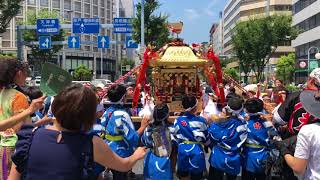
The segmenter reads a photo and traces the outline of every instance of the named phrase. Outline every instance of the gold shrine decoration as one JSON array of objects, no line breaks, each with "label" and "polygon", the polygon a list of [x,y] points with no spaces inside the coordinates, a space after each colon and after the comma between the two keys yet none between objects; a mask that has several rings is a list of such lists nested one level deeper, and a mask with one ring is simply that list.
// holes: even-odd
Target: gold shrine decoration
[{"label": "gold shrine decoration", "polygon": [[168,23],[167,26],[170,31],[177,34],[180,34],[183,28],[183,23],[181,20],[180,22]]},{"label": "gold shrine decoration", "polygon": [[170,66],[174,65],[178,66],[180,65],[184,66],[197,65],[201,65],[207,62],[207,60],[198,58],[193,52],[191,48],[187,46],[171,46],[166,49],[164,55],[159,59],[153,62],[153,65],[170,65]]}]

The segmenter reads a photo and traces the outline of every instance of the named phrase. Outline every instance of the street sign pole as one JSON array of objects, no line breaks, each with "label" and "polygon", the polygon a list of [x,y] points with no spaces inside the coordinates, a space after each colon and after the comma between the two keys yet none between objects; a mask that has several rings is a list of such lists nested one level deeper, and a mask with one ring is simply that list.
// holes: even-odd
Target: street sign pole
[{"label": "street sign pole", "polygon": [[102,78],[103,76],[103,49],[101,49],[101,55],[100,53],[101,58],[100,67],[101,70],[100,75],[100,79],[104,79]]}]

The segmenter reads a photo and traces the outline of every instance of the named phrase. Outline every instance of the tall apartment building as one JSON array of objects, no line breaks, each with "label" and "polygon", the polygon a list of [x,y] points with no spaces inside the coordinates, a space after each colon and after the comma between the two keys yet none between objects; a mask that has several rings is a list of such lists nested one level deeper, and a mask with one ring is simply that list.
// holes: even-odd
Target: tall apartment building
[{"label": "tall apartment building", "polygon": [[[317,47],[320,51],[320,0],[293,0],[293,26],[300,28],[301,32],[296,39],[292,41],[292,45],[296,51],[296,56],[297,60],[306,60],[308,57],[308,50],[310,50],[310,59],[314,59],[317,52]],[[306,76],[308,76],[307,69],[296,71],[295,76],[297,82],[305,82]]]},{"label": "tall apartment building", "polygon": [[[224,9],[223,15],[224,19],[223,26],[224,26],[223,31],[223,53],[226,55],[234,55],[233,51],[232,42],[231,43],[232,37],[232,29],[235,27],[237,22],[241,21],[245,21],[252,17],[256,17],[269,14],[277,14],[282,13],[292,15],[292,0],[270,0],[269,6],[267,6],[267,0],[229,0]],[[277,60],[281,55],[285,55],[291,52],[294,52],[294,50],[291,46],[291,42],[283,42],[282,46],[278,47],[275,52],[272,56],[269,63],[266,68],[267,72],[273,73]],[[267,7],[269,7],[269,11],[267,11]]]},{"label": "tall apartment building", "polygon": [[[81,17],[86,18],[93,18],[98,17],[100,20],[100,24],[112,24],[117,10],[119,17],[126,17],[124,5],[115,10],[115,5],[119,0],[27,0],[22,2],[22,8],[20,12],[11,22],[6,32],[1,35],[0,44],[0,49],[5,52],[16,52],[16,27],[17,21],[27,21],[27,12],[32,11],[37,13],[42,9],[46,9],[50,11],[56,11],[60,13],[63,18],[65,24],[71,24],[73,18],[77,18]],[[96,72],[97,78],[102,78],[114,79],[116,68],[116,62],[118,54],[117,51],[121,50],[114,44],[110,44],[110,49],[98,49],[96,44],[90,45],[81,45],[81,49],[68,49],[66,45],[57,55],[55,63],[59,64],[70,72],[74,70],[78,65],[83,64],[90,68],[92,70],[94,70],[94,64],[96,64]],[[109,36],[111,40],[116,40],[116,35],[112,33],[113,29],[100,29],[99,35],[105,35]],[[81,35],[81,41],[97,41],[97,35]],[[32,59],[28,57],[29,64],[34,65],[35,72],[39,71],[39,62],[38,64]],[[104,76],[100,77],[101,71],[101,59],[103,59],[102,67]],[[72,34],[70,30],[67,30],[67,36]],[[28,54],[29,49],[25,48],[25,54]],[[131,7],[133,10],[133,2]]]},{"label": "tall apartment building", "polygon": [[211,27],[210,32],[210,44],[212,44],[215,54],[223,54],[223,22],[222,15],[220,15],[220,18],[218,23],[214,23]]}]

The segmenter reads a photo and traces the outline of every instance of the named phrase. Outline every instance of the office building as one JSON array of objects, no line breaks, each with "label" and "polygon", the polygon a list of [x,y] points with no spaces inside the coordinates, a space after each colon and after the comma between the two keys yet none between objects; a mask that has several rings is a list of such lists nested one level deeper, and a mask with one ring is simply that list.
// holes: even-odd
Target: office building
[{"label": "office building", "polygon": [[[73,18],[92,18],[99,17],[100,24],[112,24],[116,13],[115,4],[117,0],[27,0],[22,2],[22,7],[20,12],[11,22],[6,32],[1,35],[0,44],[0,48],[3,52],[10,53],[16,53],[17,49],[16,39],[17,35],[16,28],[17,22],[23,22],[27,21],[27,13],[31,11],[38,13],[41,9],[46,9],[50,11],[56,11],[60,13],[65,24],[71,24]],[[81,45],[80,49],[68,49],[67,44],[56,55],[53,62],[59,65],[70,72],[74,71],[77,66],[81,64],[85,65],[95,72],[96,78],[103,78],[114,79],[116,71],[116,62],[119,50],[115,44],[110,44],[110,48],[106,49],[98,49],[96,44]],[[32,67],[36,74],[38,74],[40,69],[40,62],[29,57],[30,51],[28,48],[24,48],[25,60],[27,60]],[[110,37],[110,40],[116,40],[116,36],[111,29],[100,29],[99,35],[106,35]],[[97,34],[88,34],[86,35],[81,35],[81,41],[91,41],[93,42],[97,41]],[[71,30],[66,30],[67,36],[72,35]],[[119,11],[124,11],[124,7],[120,7]],[[127,15],[123,14],[119,17],[124,17]],[[133,9],[133,4],[129,8]],[[101,74],[101,68],[102,67],[103,71]]]},{"label": "office building", "polygon": [[296,49],[297,69],[295,76],[296,82],[299,83],[305,82],[305,81],[308,76],[307,68],[308,64],[306,64],[305,68],[299,66],[301,60],[307,63],[308,55],[308,51],[310,55],[310,59],[315,59],[315,55],[320,49],[320,0],[293,0],[293,26],[297,27],[300,31],[300,33],[296,39],[292,41],[292,46]]},{"label": "office building", "polygon": [[[223,51],[224,55],[231,55],[231,56],[235,55],[233,51],[232,42],[232,31],[236,24],[241,21],[245,21],[252,17],[256,17],[268,15],[279,14],[285,14],[292,15],[292,0],[229,0],[224,9],[223,14]],[[266,67],[265,72],[272,74],[274,74],[274,70],[277,62],[280,56],[289,54],[295,51],[291,46],[291,41],[286,41],[281,44],[272,55],[269,62]]]}]

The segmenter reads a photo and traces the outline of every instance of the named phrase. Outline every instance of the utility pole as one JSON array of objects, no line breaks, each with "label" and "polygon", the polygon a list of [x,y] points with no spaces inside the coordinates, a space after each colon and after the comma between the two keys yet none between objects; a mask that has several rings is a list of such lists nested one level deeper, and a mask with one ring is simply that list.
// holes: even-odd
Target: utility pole
[{"label": "utility pole", "polygon": [[23,30],[19,27],[21,26],[17,26],[16,28],[17,36],[17,56],[20,61],[24,61],[24,56],[23,41]]},{"label": "utility pole", "polygon": [[269,16],[270,14],[270,0],[266,0],[266,16]]}]

